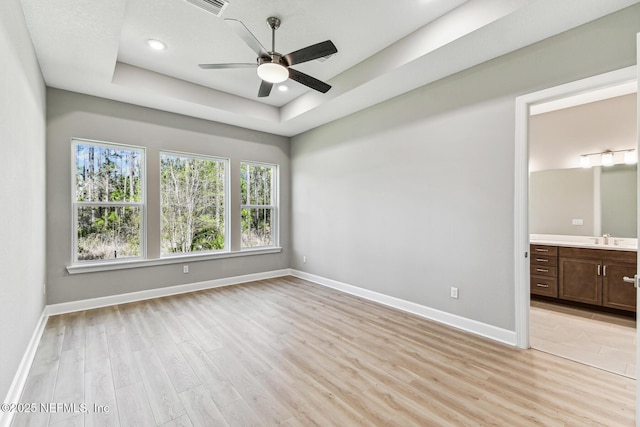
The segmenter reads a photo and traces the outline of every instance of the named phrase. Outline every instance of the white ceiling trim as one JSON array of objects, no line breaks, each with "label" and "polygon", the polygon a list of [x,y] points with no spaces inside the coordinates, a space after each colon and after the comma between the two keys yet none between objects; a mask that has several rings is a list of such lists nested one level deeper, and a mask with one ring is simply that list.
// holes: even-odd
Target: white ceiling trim
[{"label": "white ceiling trim", "polygon": [[[41,8],[41,0],[22,0],[27,21],[46,82],[49,86],[154,108],[286,136],[292,136],[376,104],[429,83],[640,2],[640,0],[536,0],[471,0],[327,81],[334,87],[326,94],[309,91],[280,108],[117,61],[118,46],[125,13],[126,0],[95,2],[87,0],[70,0],[87,19],[86,23],[70,25],[70,32],[61,31]],[[80,26],[105,55],[97,63],[86,64],[83,60],[92,45],[79,41],[85,34],[77,34]],[[75,66],[83,67],[82,78],[69,78],[69,71]],[[57,38],[53,48],[47,39],[49,32]],[[77,19],[77,9],[75,15],[69,12],[69,19]]]},{"label": "white ceiling trim", "polygon": [[536,115],[573,107],[600,101],[621,96],[637,93],[638,81],[632,81],[626,83],[600,89],[560,99],[530,106],[530,115]]}]

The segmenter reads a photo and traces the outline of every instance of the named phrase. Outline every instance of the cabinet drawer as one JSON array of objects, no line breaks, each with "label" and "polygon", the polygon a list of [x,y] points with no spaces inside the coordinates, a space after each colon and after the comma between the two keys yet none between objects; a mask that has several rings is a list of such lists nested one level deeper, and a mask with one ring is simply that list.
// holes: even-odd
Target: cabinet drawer
[{"label": "cabinet drawer", "polygon": [[530,245],[531,259],[535,258],[536,255],[557,256],[558,252],[558,247],[556,246],[536,245]]},{"label": "cabinet drawer", "polygon": [[540,276],[557,277],[557,267],[551,267],[539,265],[530,265],[530,272],[531,276]]},{"label": "cabinet drawer", "polygon": [[545,296],[554,297],[558,298],[558,283],[556,278],[547,277],[543,276],[531,276],[530,281],[530,290],[531,294],[541,295]]},{"label": "cabinet drawer", "polygon": [[557,256],[553,256],[541,255],[532,254],[532,256],[530,260],[530,265],[547,266],[556,267],[558,264],[558,258]]}]

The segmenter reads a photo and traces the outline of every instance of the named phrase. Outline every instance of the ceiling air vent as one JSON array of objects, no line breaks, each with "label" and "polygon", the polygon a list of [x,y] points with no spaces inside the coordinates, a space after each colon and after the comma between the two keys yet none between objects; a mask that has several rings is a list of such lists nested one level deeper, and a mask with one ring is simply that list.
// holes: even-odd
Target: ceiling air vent
[{"label": "ceiling air vent", "polygon": [[228,5],[228,1],[224,0],[185,0],[189,3],[193,5],[203,9],[219,17]]}]

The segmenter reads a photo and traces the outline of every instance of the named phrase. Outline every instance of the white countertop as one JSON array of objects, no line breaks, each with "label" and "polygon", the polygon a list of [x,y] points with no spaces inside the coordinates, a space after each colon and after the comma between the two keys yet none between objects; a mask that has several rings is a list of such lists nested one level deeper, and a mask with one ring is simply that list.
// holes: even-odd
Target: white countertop
[{"label": "white countertop", "polygon": [[535,244],[555,246],[573,247],[595,249],[609,250],[630,251],[637,252],[637,238],[628,238],[608,237],[608,244],[604,245],[604,238],[595,236],[580,236],[558,235],[536,234],[530,234],[530,243]]}]

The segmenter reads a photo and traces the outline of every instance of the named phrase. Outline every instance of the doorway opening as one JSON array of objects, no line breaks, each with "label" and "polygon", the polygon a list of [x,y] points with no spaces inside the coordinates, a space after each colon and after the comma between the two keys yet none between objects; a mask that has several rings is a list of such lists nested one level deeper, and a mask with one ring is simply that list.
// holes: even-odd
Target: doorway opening
[{"label": "doorway opening", "polygon": [[[578,323],[596,319],[628,329],[630,324],[624,317],[618,317],[597,311],[590,312],[587,304],[577,308],[555,303],[563,301],[554,301],[554,296],[543,300],[531,299],[531,293],[530,268],[536,264],[529,256],[532,229],[539,226],[539,214],[534,219],[530,215],[530,170],[553,169],[548,166],[540,166],[540,159],[530,156],[531,142],[531,114],[540,113],[545,114],[555,110],[562,110],[581,104],[593,102],[593,97],[614,90],[629,91],[629,84],[637,88],[636,66],[624,69],[537,92],[517,98],[516,105],[515,231],[515,276],[516,286],[515,293],[516,329],[517,345],[522,348],[537,347],[543,345],[538,333],[546,328],[547,332],[560,328],[568,323],[566,316],[573,316]],[[591,219],[586,227],[587,219],[578,217],[570,219],[568,235],[580,227],[589,229],[588,235],[593,238],[607,233]],[[566,150],[556,144],[553,161],[561,163],[570,157],[574,163],[570,165],[579,168],[579,156],[572,157],[567,155]],[[556,283],[540,281],[541,289],[545,290],[557,285],[558,276],[555,275]],[[566,336],[577,335],[574,330],[565,329],[555,331]],[[565,234],[560,230],[538,234],[561,236]],[[541,326],[541,317],[545,321],[554,322],[553,316],[559,317],[554,326],[550,323]],[[591,203],[595,217],[603,214],[595,209],[596,203],[592,199]],[[585,345],[592,334],[584,332],[581,336]],[[636,333],[634,329],[631,335],[631,346],[635,348],[634,339]],[[558,350],[550,347],[539,349],[553,353]],[[558,355],[575,360],[575,354]],[[586,146],[580,154],[592,154]],[[613,97],[625,95],[612,93],[604,97]],[[626,372],[635,371],[635,366],[629,366]],[[585,363],[595,365],[588,360],[577,360]],[[555,169],[562,169],[563,165],[557,164]],[[628,244],[620,239],[617,243]],[[555,265],[556,273],[561,267]],[[595,183],[595,178],[591,178],[591,182]],[[564,341],[562,337],[555,341]],[[532,321],[537,322],[534,328]],[[557,262],[558,258],[550,260]],[[534,308],[530,309],[533,301]]]}]

